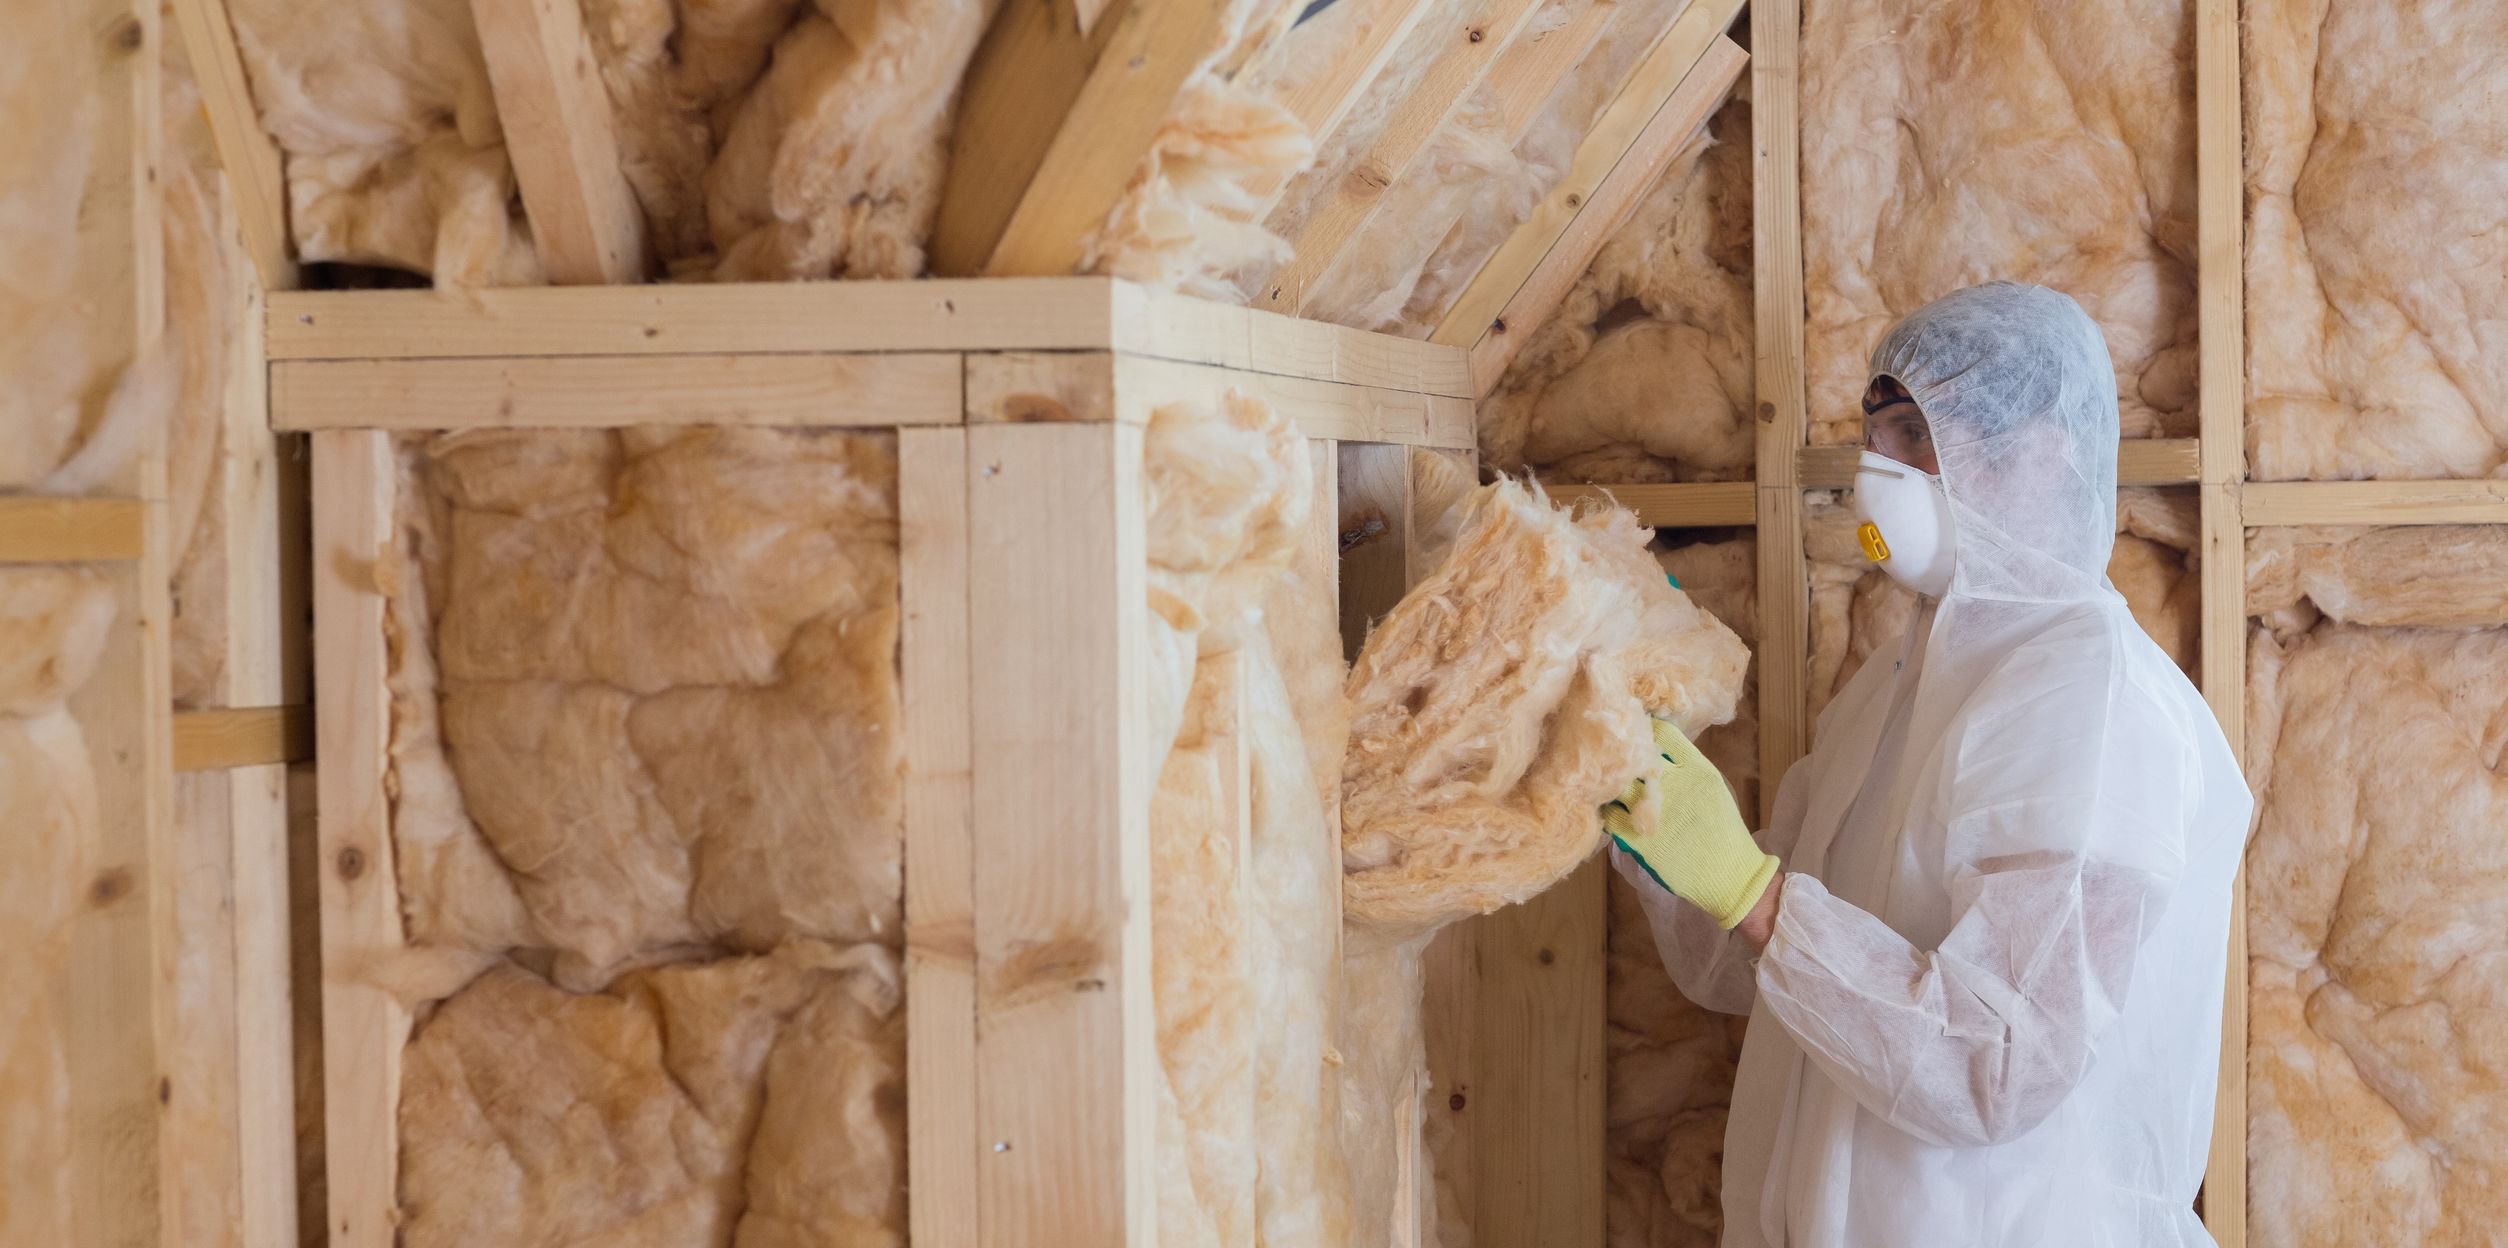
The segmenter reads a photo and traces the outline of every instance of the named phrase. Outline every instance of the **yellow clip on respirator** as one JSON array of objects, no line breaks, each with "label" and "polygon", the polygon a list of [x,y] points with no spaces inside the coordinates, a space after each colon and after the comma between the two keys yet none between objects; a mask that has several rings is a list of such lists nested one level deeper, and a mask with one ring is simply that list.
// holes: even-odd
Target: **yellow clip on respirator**
[{"label": "yellow clip on respirator", "polygon": [[1892,579],[1925,596],[1939,598],[1949,586],[1953,564],[1954,531],[1947,494],[1940,478],[1868,450],[1861,454],[1852,492],[1852,508],[1862,522],[1856,534],[1865,557]]}]

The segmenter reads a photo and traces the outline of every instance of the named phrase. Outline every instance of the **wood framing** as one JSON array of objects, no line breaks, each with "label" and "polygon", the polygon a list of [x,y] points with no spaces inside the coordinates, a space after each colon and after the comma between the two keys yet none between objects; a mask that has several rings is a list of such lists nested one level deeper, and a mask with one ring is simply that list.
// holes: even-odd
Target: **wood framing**
[{"label": "wood framing", "polygon": [[2239,487],[2239,520],[2247,527],[2306,525],[2371,525],[2508,524],[2508,480],[2423,480],[2246,482]]},{"label": "wood framing", "polygon": [[559,285],[625,284],[642,280],[646,264],[643,215],[623,173],[609,99],[592,54],[577,0],[471,0],[470,7],[496,102],[498,120],[531,224],[535,249],[550,280]]},{"label": "wood framing", "polygon": [[[1333,60],[1323,71],[1301,76],[1276,96],[1278,103],[1301,122],[1319,152],[1328,148],[1352,109],[1367,93],[1434,5],[1428,0],[1336,0],[1349,7],[1369,10],[1356,37],[1326,52]],[[1294,179],[1292,175],[1260,175],[1247,187],[1256,204],[1250,219],[1267,220]],[[1286,39],[1275,39],[1265,55],[1280,55]]]},{"label": "wood framing", "polygon": [[1539,0],[1476,0],[1456,13],[1436,15],[1405,43],[1405,51],[1432,58],[1430,64],[1363,155],[1349,169],[1336,171],[1316,202],[1304,205],[1293,221],[1276,214],[1265,223],[1288,240],[1293,258],[1276,271],[1253,301],[1258,309],[1294,314],[1301,310],[1314,283],[1333,268],[1345,248],[1362,234],[1382,205],[1388,188],[1401,181],[1455,108],[1479,85],[1494,63],[1527,28]]},{"label": "wood framing", "polygon": [[332,428],[424,429],[439,427],[460,412],[471,427],[606,427],[627,424],[720,424],[782,426],[885,426],[959,423],[962,411],[960,358],[947,352],[847,355],[710,355],[286,361],[270,365],[274,426],[287,431]]},{"label": "wood framing", "polygon": [[287,194],[279,149],[261,124],[223,0],[172,0],[168,6],[180,28],[191,70],[199,85],[213,143],[243,236],[245,249],[265,289],[286,289],[297,283],[288,229]]},{"label": "wood framing", "polygon": [[142,555],[148,507],[137,498],[14,495],[0,497],[0,562],[97,562],[137,560]]},{"label": "wood framing", "polygon": [[999,8],[962,81],[946,180],[928,246],[931,271],[946,276],[1038,276],[1070,273],[1080,265],[1086,238],[1107,219],[1172,110],[1178,90],[1201,60],[1217,49],[1227,27],[1223,0],[1052,0]]},{"label": "wood framing", "polygon": [[1636,485],[1550,485],[1545,488],[1554,500],[1572,504],[1588,500],[1603,501],[1630,509],[1645,526],[1659,528],[1698,528],[1754,525],[1757,521],[1758,489],[1751,481]]},{"label": "wood framing", "polygon": [[[2200,479],[2200,439],[2134,439],[2124,439],[2118,445],[2117,484],[2121,487],[2143,486],[2192,485]],[[1861,452],[1858,446],[1822,446],[1803,448],[1796,456],[1798,482],[1804,489],[1843,489],[1850,488]]]},{"label": "wood framing", "polygon": [[387,796],[389,706],[381,570],[392,549],[396,474],[388,434],[364,430],[324,430],[313,435],[315,664],[320,763],[318,845],[329,1242],[335,1248],[393,1248],[397,1238],[398,1113],[403,1045],[409,1030],[409,1012],[391,993],[354,973],[354,968],[402,946],[402,928]]},{"label": "wood framing", "polygon": [[1634,72],[1579,145],[1570,170],[1481,269],[1431,334],[1432,340],[1471,348],[1477,392],[1493,389],[1521,346],[1557,309],[1600,250],[1689,139],[1727,95],[1749,58],[1722,33],[1739,5],[1728,0],[1703,0],[1684,10]]},{"label": "wood framing", "polygon": [[1804,674],[1808,666],[1809,591],[1796,456],[1806,439],[1804,341],[1806,318],[1799,193],[1799,0],[1759,0],[1751,5],[1754,210],[1755,381],[1757,400],[1757,567],[1761,822],[1770,817],[1781,777],[1808,750],[1809,724]]},{"label": "wood framing", "polygon": [[[2197,0],[2195,7],[2197,160],[2200,473],[2200,685],[2235,755],[2245,759],[2246,633],[2243,485],[2245,470],[2243,245],[2244,197],[2238,0]],[[2247,1240],[2247,1023],[2246,886],[2242,870],[2233,892],[2213,1133],[2202,1196],[2205,1223],[2221,1248],[2245,1248]]]},{"label": "wood framing", "polygon": [[1473,1234],[1475,1243],[1600,1245],[1605,1235],[1607,864],[1597,856],[1548,892],[1483,918],[1474,948],[1479,971],[1475,1008],[1476,1128],[1473,1132]]},{"label": "wood framing", "polygon": [[310,705],[291,705],[220,708],[174,714],[172,752],[174,771],[183,772],[270,765],[309,760],[313,757],[313,723]]}]

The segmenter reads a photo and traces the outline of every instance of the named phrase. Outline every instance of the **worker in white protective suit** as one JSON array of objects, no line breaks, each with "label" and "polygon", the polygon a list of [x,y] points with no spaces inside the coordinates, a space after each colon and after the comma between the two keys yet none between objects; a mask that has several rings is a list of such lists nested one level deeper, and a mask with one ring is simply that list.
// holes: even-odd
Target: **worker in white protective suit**
[{"label": "worker in white protective suit", "polygon": [[2213,1111],[2231,893],[2253,803],[2231,751],[2196,689],[2143,633],[2104,574],[2114,533],[2118,414],[2112,367],[2099,329],[2069,297],[2043,288],[1997,282],[1948,295],[1895,325],[1872,356],[1865,453],[1855,489],[1868,556],[1922,596],[1911,636],[1877,650],[1819,719],[1812,753],[1784,776],[1770,824],[1754,841],[1720,777],[1668,724],[1657,732],[1665,762],[1604,811],[1619,867],[1645,896],[1660,953],[1682,992],[1709,1009],[1750,1015],[1728,1122],[1722,1179],[1726,1247],[2170,1246],[2212,1243],[2191,1207],[2204,1169]]}]

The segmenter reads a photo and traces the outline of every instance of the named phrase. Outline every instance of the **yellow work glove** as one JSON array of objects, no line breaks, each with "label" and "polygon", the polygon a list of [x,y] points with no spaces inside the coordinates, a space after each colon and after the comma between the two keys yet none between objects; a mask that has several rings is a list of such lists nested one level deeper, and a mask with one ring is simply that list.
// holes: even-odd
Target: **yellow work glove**
[{"label": "yellow work glove", "polygon": [[[1780,859],[1761,850],[1750,834],[1723,778],[1676,726],[1661,719],[1653,721],[1653,735],[1663,763],[1653,772],[1633,782],[1620,799],[1602,807],[1604,826],[1618,846],[1636,859],[1662,887],[1710,913],[1728,931],[1751,912],[1775,877]],[[1652,826],[1638,826],[1639,811],[1654,813]]]}]

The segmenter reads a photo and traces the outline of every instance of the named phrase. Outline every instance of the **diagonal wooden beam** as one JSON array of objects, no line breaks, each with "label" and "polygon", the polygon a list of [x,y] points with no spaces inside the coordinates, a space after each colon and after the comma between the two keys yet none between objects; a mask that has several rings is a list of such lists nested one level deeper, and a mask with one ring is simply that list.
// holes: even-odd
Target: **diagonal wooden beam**
[{"label": "diagonal wooden beam", "polygon": [[1702,54],[1685,56],[1684,36],[1696,30],[1677,23],[1634,74],[1578,150],[1570,171],[1482,269],[1432,335],[1432,340],[1454,344],[1470,341],[1474,381],[1480,393],[1489,393],[1533,331],[1553,314],[1596,255],[1707,117],[1726,98],[1749,56],[1710,25]]},{"label": "diagonal wooden beam", "polygon": [[265,290],[291,289],[297,283],[288,230],[286,190],[280,151],[261,125],[223,0],[173,0],[170,7],[180,29],[192,70],[201,89],[212,139],[234,203],[247,248]]},{"label": "diagonal wooden beam", "polygon": [[610,105],[587,41],[577,0],[470,0],[509,152],[542,264],[552,282],[562,285],[625,284],[643,280],[645,264],[642,212],[623,174]]},{"label": "diagonal wooden beam", "polygon": [[[1582,6],[1557,28],[1526,35],[1504,53],[1490,71],[1486,86],[1498,109],[1504,141],[1511,146],[1523,139],[1550,99],[1580,62],[1591,52],[1627,6],[1597,0]],[[1738,6],[1741,0],[1693,0],[1685,12],[1712,4]]]},{"label": "diagonal wooden beam", "polygon": [[1070,273],[1082,259],[1084,237],[1110,213],[1164,124],[1182,84],[1222,40],[1225,17],[1223,0],[1109,0],[1088,24],[1075,0],[1002,6],[975,53],[963,82],[947,177],[927,251],[933,273],[946,276],[1035,276]]},{"label": "diagonal wooden beam", "polygon": [[1295,315],[1302,309],[1307,292],[1335,264],[1345,247],[1362,233],[1384,201],[1386,190],[1402,179],[1456,107],[1484,80],[1497,60],[1525,30],[1539,5],[1533,0],[1482,0],[1449,17],[1441,17],[1403,45],[1406,50],[1423,46],[1433,51],[1434,60],[1364,156],[1349,170],[1340,174],[1292,231],[1276,212],[1266,223],[1289,240],[1293,256],[1251,302],[1256,308]]},{"label": "diagonal wooden beam", "polygon": [[[1346,6],[1358,11],[1350,19],[1362,23],[1355,36],[1325,51],[1331,62],[1309,78],[1273,95],[1277,102],[1299,120],[1315,141],[1318,152],[1325,150],[1358,101],[1362,99],[1432,7],[1432,0],[1336,0],[1336,9]],[[1256,220],[1268,219],[1293,178],[1285,174],[1266,174],[1253,189],[1259,206],[1251,215]],[[1294,39],[1288,36],[1276,41],[1270,55],[1285,55]]]}]

